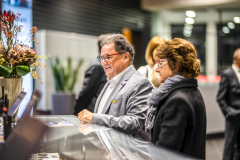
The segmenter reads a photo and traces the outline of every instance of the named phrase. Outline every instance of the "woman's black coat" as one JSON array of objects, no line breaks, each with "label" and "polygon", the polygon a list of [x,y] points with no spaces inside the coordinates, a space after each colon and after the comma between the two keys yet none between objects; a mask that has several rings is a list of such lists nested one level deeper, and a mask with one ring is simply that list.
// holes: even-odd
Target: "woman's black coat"
[{"label": "woman's black coat", "polygon": [[154,144],[164,146],[195,157],[198,158],[205,159],[206,132],[206,117],[205,106],[204,101],[200,92],[197,87],[198,87],[196,79],[185,79],[175,83],[166,94],[164,94],[159,101],[157,110],[157,114],[154,122],[154,126],[152,130],[152,141]]}]

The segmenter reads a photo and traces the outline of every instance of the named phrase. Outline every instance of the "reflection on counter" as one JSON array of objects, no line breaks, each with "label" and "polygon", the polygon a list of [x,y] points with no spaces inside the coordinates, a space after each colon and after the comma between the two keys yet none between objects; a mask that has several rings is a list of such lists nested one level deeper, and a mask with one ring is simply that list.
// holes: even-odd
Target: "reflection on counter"
[{"label": "reflection on counter", "polygon": [[172,160],[197,159],[192,157],[178,153],[176,152],[160,146],[156,146],[149,142],[144,141],[140,139],[137,139],[130,135],[122,133],[112,129],[94,124],[90,123],[85,123],[79,122],[77,116],[64,116],[60,117],[56,116],[38,116],[37,118],[45,123],[50,122],[56,122],[67,121],[75,125],[73,126],[50,127],[46,133],[43,140],[42,144],[39,149],[39,153],[42,149],[46,153],[58,153],[61,158],[69,160],[81,159],[90,160],[96,159],[97,160],[114,160],[112,159],[120,160],[124,159],[137,160]]}]

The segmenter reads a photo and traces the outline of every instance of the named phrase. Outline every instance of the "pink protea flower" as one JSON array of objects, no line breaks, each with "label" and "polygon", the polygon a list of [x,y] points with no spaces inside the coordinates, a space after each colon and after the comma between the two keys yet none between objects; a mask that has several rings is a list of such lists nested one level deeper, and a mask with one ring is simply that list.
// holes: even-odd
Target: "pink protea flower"
[{"label": "pink protea flower", "polygon": [[32,34],[32,35],[38,31],[36,30],[38,30],[36,26],[34,26],[34,28],[33,26],[31,30],[30,30]]}]

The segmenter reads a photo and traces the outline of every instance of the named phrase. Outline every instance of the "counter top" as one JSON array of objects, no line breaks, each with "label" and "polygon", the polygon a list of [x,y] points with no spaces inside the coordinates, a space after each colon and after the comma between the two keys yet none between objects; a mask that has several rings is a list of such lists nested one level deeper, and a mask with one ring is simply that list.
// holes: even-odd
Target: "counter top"
[{"label": "counter top", "polygon": [[49,127],[43,138],[43,141],[40,150],[42,150],[46,153],[59,153],[59,156],[64,159],[71,160],[79,159],[80,160],[105,160],[109,159],[114,160],[128,159],[133,160],[146,160],[150,159],[163,160],[183,160],[198,159],[187,155],[182,154],[160,146],[156,146],[149,142],[144,141],[140,139],[137,139],[130,135],[119,132],[110,128],[90,123],[80,123],[77,117],[72,115],[68,116],[60,115],[62,116],[34,116],[38,119],[44,123],[54,122],[58,123],[59,122],[66,121],[71,123],[74,125],[65,126],[61,126]]}]

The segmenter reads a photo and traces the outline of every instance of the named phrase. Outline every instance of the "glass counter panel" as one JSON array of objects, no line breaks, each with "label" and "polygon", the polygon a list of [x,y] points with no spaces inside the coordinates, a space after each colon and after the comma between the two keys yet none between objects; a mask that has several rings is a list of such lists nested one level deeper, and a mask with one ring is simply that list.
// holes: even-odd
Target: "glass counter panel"
[{"label": "glass counter panel", "polygon": [[193,157],[176,152],[166,148],[160,146],[156,146],[149,142],[144,141],[140,139],[137,139],[130,135],[119,132],[110,128],[89,123],[80,123],[76,116],[39,116],[35,118],[42,120],[42,122],[46,123],[54,121],[57,122],[63,121],[67,121],[75,125],[71,126],[49,127],[44,137],[39,151],[42,150],[46,153],[59,153],[59,156],[64,159],[73,160],[79,159],[80,160],[103,160],[114,159],[119,160],[123,159],[138,160],[184,160],[198,159]]}]

